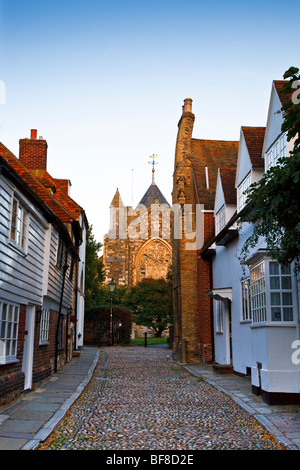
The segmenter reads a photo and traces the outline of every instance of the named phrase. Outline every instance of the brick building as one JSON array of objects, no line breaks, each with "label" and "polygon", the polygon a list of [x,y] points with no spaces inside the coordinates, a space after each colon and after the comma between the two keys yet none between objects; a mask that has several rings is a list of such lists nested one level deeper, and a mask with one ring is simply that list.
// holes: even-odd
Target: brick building
[{"label": "brick building", "polygon": [[[214,235],[214,203],[218,168],[236,168],[239,142],[196,139],[192,137],[195,116],[192,112],[192,99],[185,99],[182,114],[179,122],[175,154],[172,201],[174,207],[179,204],[181,208],[182,226],[180,237],[172,230],[172,247],[173,257],[172,261],[174,305],[174,326],[173,355],[183,362],[209,362],[213,360],[212,308],[211,301],[205,293],[211,288],[211,262],[200,256],[203,247]],[[191,218],[190,223],[186,224],[187,217]]]},{"label": "brick building", "polygon": [[25,390],[29,390],[44,379],[61,368],[71,359],[74,349],[80,349],[83,339],[84,289],[85,237],[87,222],[84,210],[70,197],[69,190],[70,184],[68,180],[56,180],[47,171],[47,143],[43,138],[37,139],[36,131],[32,129],[30,139],[20,139],[20,153],[18,158],[0,143],[0,271],[1,282],[0,299],[0,403],[5,402]]}]

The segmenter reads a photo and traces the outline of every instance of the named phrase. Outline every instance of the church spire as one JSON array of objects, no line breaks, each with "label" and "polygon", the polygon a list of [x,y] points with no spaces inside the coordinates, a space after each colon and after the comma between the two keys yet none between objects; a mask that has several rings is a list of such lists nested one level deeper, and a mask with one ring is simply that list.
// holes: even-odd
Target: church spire
[{"label": "church spire", "polygon": [[155,177],[154,179],[155,173],[155,164],[159,163],[154,161],[158,158],[158,156],[153,154],[153,155],[149,157],[153,160],[148,163],[152,165],[152,185],[155,185]]},{"label": "church spire", "polygon": [[122,201],[118,188],[117,188],[116,192],[110,205],[110,207],[124,207],[123,201]]}]

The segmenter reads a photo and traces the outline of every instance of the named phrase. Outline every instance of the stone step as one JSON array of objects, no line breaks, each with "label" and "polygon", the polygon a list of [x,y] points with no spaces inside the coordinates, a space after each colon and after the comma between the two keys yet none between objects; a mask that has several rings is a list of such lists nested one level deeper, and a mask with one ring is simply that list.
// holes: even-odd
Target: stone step
[{"label": "stone step", "polygon": [[213,366],[213,370],[221,374],[232,374],[234,373],[232,365],[224,364],[214,364]]}]

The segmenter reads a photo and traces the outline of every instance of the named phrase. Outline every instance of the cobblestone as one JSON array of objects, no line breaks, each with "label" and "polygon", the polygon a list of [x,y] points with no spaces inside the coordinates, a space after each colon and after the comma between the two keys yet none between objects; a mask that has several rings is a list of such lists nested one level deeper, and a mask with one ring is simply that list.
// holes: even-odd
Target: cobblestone
[{"label": "cobblestone", "polygon": [[60,449],[71,450],[201,450],[207,449],[222,450],[233,449],[237,450],[284,449],[256,420],[229,397],[206,382],[194,376],[171,359],[169,350],[133,347],[125,348],[101,348],[99,360],[92,379],[80,397],[70,409],[61,423],[45,442],[39,446],[40,450]]}]

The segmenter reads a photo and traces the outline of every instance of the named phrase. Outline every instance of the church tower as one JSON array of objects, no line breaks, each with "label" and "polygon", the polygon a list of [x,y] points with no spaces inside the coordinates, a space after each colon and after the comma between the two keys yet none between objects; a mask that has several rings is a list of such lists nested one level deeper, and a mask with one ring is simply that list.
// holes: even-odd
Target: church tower
[{"label": "church tower", "polygon": [[172,263],[171,234],[170,220],[171,214],[171,207],[155,182],[155,154],[152,158],[152,180],[151,184],[135,209],[131,206],[124,206],[118,188],[110,204],[110,229],[104,238],[103,261],[106,272],[106,283],[110,282],[111,278],[119,285],[130,287],[135,285],[144,278],[166,278]]}]

